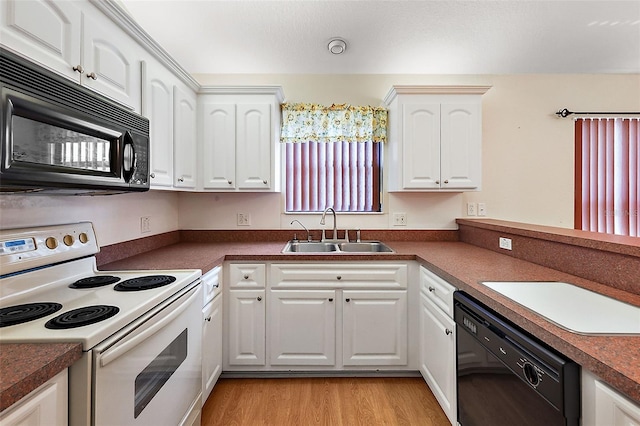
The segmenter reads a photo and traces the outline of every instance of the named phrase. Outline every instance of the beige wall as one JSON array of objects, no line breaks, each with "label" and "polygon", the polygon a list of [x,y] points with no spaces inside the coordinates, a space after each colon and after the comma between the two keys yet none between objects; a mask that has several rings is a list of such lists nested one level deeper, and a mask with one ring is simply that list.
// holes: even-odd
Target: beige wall
[{"label": "beige wall", "polygon": [[[640,111],[640,75],[517,75],[495,76],[351,75],[195,75],[199,82],[206,85],[250,85],[271,84],[282,85],[288,102],[348,103],[378,105],[393,84],[460,85],[492,85],[491,89],[483,96],[483,179],[481,191],[461,194],[436,194],[430,193],[384,194],[384,214],[368,215],[339,215],[339,228],[361,229],[392,228],[389,212],[406,212],[409,229],[455,229],[455,218],[465,215],[467,201],[486,202],[488,217],[571,228],[573,223],[573,119],[558,119],[553,112],[561,108],[582,111]],[[94,221],[102,245],[178,229],[248,229],[236,226],[236,212],[251,213],[253,229],[290,228],[290,221],[297,218],[313,229],[319,228],[319,215],[283,215],[281,194],[246,194],[178,193],[151,191],[149,193],[99,197],[0,196],[0,227],[4,228],[86,220]],[[152,216],[151,234],[140,234],[139,216]]]}]

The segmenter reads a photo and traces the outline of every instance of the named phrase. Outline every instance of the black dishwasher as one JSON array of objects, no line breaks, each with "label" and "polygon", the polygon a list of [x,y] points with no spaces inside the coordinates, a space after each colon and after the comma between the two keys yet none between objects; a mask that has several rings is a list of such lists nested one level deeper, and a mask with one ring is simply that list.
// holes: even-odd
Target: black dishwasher
[{"label": "black dishwasher", "polygon": [[464,292],[455,292],[454,297],[454,314],[457,325],[457,391],[458,423],[463,426],[561,426],[580,425],[580,369],[577,364],[561,355]]}]

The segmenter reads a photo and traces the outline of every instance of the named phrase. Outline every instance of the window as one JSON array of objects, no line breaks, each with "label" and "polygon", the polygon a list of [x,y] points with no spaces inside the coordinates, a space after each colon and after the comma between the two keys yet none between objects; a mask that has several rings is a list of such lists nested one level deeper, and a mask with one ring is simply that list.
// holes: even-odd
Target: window
[{"label": "window", "polygon": [[333,105],[329,107],[315,104],[282,104],[283,118],[281,140],[285,146],[285,211],[290,212],[319,212],[331,207],[340,212],[381,212],[381,143],[386,140],[386,110],[382,108],[368,107],[356,107],[348,105]]},{"label": "window", "polygon": [[590,231],[640,237],[640,118],[585,118],[575,120],[575,228]]}]

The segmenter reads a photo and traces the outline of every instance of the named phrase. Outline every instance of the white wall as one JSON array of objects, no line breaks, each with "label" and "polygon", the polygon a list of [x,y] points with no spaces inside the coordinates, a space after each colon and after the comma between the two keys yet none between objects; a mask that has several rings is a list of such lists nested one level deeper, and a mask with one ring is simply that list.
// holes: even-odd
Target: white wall
[{"label": "white wall", "polygon": [[[178,229],[178,194],[164,191],[150,191],[143,193],[134,193],[105,196],[51,196],[29,195],[0,195],[0,229],[70,223],[81,221],[93,221],[98,241],[101,246],[171,231]],[[140,230],[140,220],[141,216],[151,216],[151,232],[142,234]]]},{"label": "white wall", "polygon": [[[407,212],[408,229],[454,229],[456,217],[464,216],[466,201],[486,202],[488,217],[571,228],[573,224],[573,119],[558,119],[553,112],[565,107],[579,111],[640,111],[640,75],[523,75],[489,76],[369,75],[196,75],[197,80],[206,85],[245,84],[282,84],[288,102],[346,103],[378,105],[393,84],[462,85],[492,85],[491,89],[483,96],[483,182],[481,191],[461,194],[435,194],[431,193],[385,194],[383,200],[385,213],[372,215],[341,214],[338,219],[339,228],[364,229],[393,228],[388,212]],[[87,220],[94,221],[102,245],[179,229],[289,229],[291,220],[298,218],[313,229],[319,229],[320,215],[283,215],[281,194],[250,194],[178,193],[152,191],[142,194],[131,194],[103,197],[53,197],[0,195],[0,228],[7,228]],[[236,227],[237,212],[251,213],[252,227]],[[152,229],[150,234],[140,234],[140,216],[152,216]]]},{"label": "white wall", "polygon": [[[493,87],[483,96],[483,182],[481,191],[457,194],[412,193],[408,194],[393,193],[384,195],[384,215],[340,215],[339,226],[354,229],[394,228],[389,213],[407,212],[408,229],[455,229],[455,218],[466,215],[466,201],[487,203],[487,217],[569,228],[573,227],[573,118],[560,119],[553,113],[564,107],[579,111],[640,111],[640,75],[521,75],[487,76],[369,75],[195,75],[202,85],[265,84],[282,85],[288,102],[345,103],[379,105],[392,85],[407,84],[448,85],[489,85]],[[247,229],[236,225],[236,213],[251,213],[253,229],[288,228],[290,221],[296,218],[314,228],[318,227],[319,215],[284,215],[281,196],[277,194],[181,194],[180,199],[180,227],[194,229]]]}]

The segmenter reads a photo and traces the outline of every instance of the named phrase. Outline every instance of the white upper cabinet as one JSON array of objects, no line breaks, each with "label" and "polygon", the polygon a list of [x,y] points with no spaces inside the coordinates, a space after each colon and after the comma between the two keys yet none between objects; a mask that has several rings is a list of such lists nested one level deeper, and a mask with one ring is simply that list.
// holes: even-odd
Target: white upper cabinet
[{"label": "white upper cabinet", "polygon": [[481,145],[482,133],[481,110],[481,95],[490,88],[484,86],[462,87],[419,86],[393,86],[384,101],[388,108],[389,120],[388,147],[388,167],[389,191],[458,191],[479,190],[481,181]]},{"label": "white upper cabinet", "polygon": [[197,121],[196,104],[196,95],[191,90],[174,85],[174,153],[175,179],[174,186],[183,189],[195,189],[196,183],[196,143],[197,139],[196,134]]},{"label": "white upper cabinet", "polygon": [[142,114],[148,118],[150,123],[150,182],[152,187],[171,187],[173,183],[173,77],[170,72],[152,60],[142,63],[142,79],[144,83]]},{"label": "white upper cabinet", "polygon": [[50,0],[35,0],[31,1],[11,0],[4,0],[0,3],[1,13],[0,43],[40,64],[45,66],[69,78],[78,80],[78,73],[72,68],[80,64],[81,48],[81,30],[82,14],[77,2],[62,2]]},{"label": "white upper cabinet", "polygon": [[120,103],[131,110],[140,111],[140,69],[138,44],[112,21],[88,2],[78,2],[39,0],[22,1],[18,0],[2,1],[2,19],[0,31],[0,38],[3,45],[32,60],[60,74],[92,89]]},{"label": "white upper cabinet", "polygon": [[205,190],[278,192],[280,188],[279,180],[280,172],[278,168],[279,156],[280,104],[284,99],[281,86],[250,86],[248,87],[202,87],[198,99],[200,147],[198,151],[202,153],[199,167],[202,178],[201,187]]},{"label": "white upper cabinet", "polygon": [[150,120],[150,169],[151,187],[155,189],[170,189],[191,190],[195,189],[196,181],[196,157],[197,127],[196,96],[195,92],[184,84],[169,70],[153,58],[146,58],[142,63],[143,97],[143,105],[142,114]]}]

